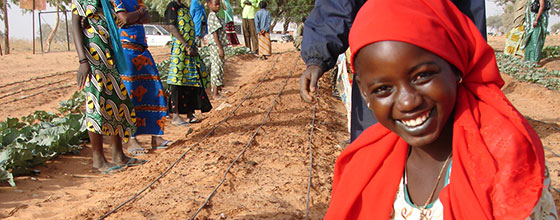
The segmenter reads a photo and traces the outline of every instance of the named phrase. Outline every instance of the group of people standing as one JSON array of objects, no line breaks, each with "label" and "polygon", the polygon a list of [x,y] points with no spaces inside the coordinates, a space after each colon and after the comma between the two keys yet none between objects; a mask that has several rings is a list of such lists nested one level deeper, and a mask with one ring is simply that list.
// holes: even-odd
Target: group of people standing
[{"label": "group of people standing", "polygon": [[511,26],[513,28],[507,33],[504,53],[510,55],[523,57],[526,61],[530,61],[538,64],[542,58],[542,51],[546,37],[549,17],[549,10],[546,6],[550,4],[549,0],[516,0],[514,5],[513,18]]},{"label": "group of people standing", "polygon": [[[227,0],[207,0],[206,4],[210,10],[207,16],[201,2],[193,0],[190,9],[178,0],[171,1],[168,5],[164,16],[168,29],[172,34],[170,66],[167,81],[169,89],[165,92],[153,58],[148,50],[143,24],[150,23],[150,16],[142,0],[72,0],[74,38],[80,62],[77,78],[79,88],[85,90],[87,103],[85,120],[93,151],[93,170],[100,173],[110,173],[119,171],[131,166],[141,165],[147,161],[125,156],[122,143],[127,143],[129,152],[134,155],[144,154],[148,151],[137,142],[136,135],[151,135],[151,149],[165,149],[171,142],[163,138],[166,118],[170,116],[172,125],[181,126],[199,122],[195,115],[195,110],[208,113],[212,108],[206,89],[210,87],[214,98],[222,97],[225,46],[239,44],[233,24],[233,12]],[[112,162],[108,162],[103,153],[102,135],[111,136],[113,151]],[[203,42],[207,42],[210,52],[210,63],[204,64],[197,51]],[[180,117],[184,113],[186,118]]]},{"label": "group of people standing", "polygon": [[271,26],[271,19],[270,12],[266,10],[267,4],[264,0],[241,0],[242,16],[242,28],[244,37],[244,41],[247,48],[250,48],[251,52],[258,54],[263,58],[271,55],[271,42],[270,38]]}]

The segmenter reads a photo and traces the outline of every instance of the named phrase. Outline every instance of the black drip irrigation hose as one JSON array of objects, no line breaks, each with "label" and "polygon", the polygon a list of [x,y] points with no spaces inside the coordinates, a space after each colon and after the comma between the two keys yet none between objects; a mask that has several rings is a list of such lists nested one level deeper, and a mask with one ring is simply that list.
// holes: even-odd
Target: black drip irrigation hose
[{"label": "black drip irrigation hose", "polygon": [[312,144],[312,138],[314,130],[316,118],[316,111],[318,104],[319,100],[318,99],[318,93],[319,89],[318,88],[315,97],[317,101],[314,105],[313,112],[313,117],[310,131],[309,142],[309,160],[310,158],[309,167],[309,174],[307,191],[306,206],[306,218],[304,219],[308,220],[309,218],[309,212],[310,192],[312,180],[312,167],[313,163]]},{"label": "black drip irrigation hose", "polygon": [[[560,157],[560,155],[556,153],[551,149],[543,145],[543,148],[547,150],[551,153],[557,157]],[[560,190],[556,189],[558,188],[552,187],[551,188],[558,193],[560,193]]]},{"label": "black drip irrigation hose", "polygon": [[560,155],[556,153],[551,149],[545,146],[542,147],[547,150],[553,154],[554,155],[558,157],[560,157]]},{"label": "black drip irrigation hose", "polygon": [[0,85],[0,88],[5,88],[3,87],[11,86],[16,84],[30,82],[30,81],[43,79],[66,74],[75,72],[77,71],[68,71],[64,72],[58,72],[53,74],[42,76],[32,78],[20,81],[13,82],[2,85]]},{"label": "black drip irrigation hose", "polygon": [[197,146],[208,137],[221,125],[234,115],[235,112],[239,109],[243,102],[247,100],[252,94],[254,90],[260,86],[265,79],[274,68],[278,60],[278,56],[273,64],[271,68],[259,81],[252,90],[251,89],[241,102],[237,105],[235,109],[230,112],[227,117],[214,126],[201,140],[187,148],[185,152],[174,162],[159,176],[151,182],[144,188],[139,191],[134,195],[116,207],[112,210],[106,213],[101,217],[98,220],[104,219],[115,212],[122,207],[135,199],[149,188],[159,180],[166,174],[189,152],[196,146]]},{"label": "black drip irrigation hose", "polygon": [[240,158],[248,148],[253,140],[256,136],[260,130],[268,120],[269,116],[273,109],[275,105],[277,100],[282,93],[293,73],[295,69],[297,62],[298,64],[299,57],[297,57],[293,67],[276,97],[274,99],[268,111],[259,127],[255,131],[250,139],[242,150],[237,156],[234,161],[232,161],[230,165],[226,170],[223,175],[223,177],[219,183],[212,191],[208,196],[205,201],[193,215],[190,219],[193,220],[198,214],[207,204],[212,197],[221,185],[225,182],[227,175],[231,169],[234,165]]}]

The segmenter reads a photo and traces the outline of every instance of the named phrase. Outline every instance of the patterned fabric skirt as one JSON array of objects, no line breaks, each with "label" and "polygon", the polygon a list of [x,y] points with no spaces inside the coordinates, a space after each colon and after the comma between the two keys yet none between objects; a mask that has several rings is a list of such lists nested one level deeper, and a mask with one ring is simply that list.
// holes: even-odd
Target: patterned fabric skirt
[{"label": "patterned fabric skirt", "polygon": [[223,79],[224,72],[223,68],[224,64],[223,60],[219,57],[219,48],[215,45],[210,44],[212,45],[209,45],[210,65],[210,70],[211,82],[212,86],[216,87],[225,85],[224,84]]},{"label": "patterned fabric skirt", "polygon": [[505,47],[504,49],[504,53],[510,55],[515,55],[524,56],[524,52],[521,48],[522,41],[523,43],[524,41],[524,25],[520,25],[520,26],[512,28],[508,33],[506,37]]},{"label": "patterned fabric skirt", "polygon": [[167,115],[167,103],[165,99],[165,94],[156,65],[149,51],[140,45],[128,43],[123,43],[123,50],[128,69],[126,73],[122,73],[121,77],[130,95],[136,114],[137,119],[136,123],[137,127],[137,131],[133,136],[142,134],[163,135],[164,131],[165,120]]},{"label": "patterned fabric skirt", "polygon": [[130,136],[136,132],[136,114],[134,110],[124,83],[123,83],[115,66],[109,64],[108,60],[103,56],[88,56],[92,71],[92,75],[87,77],[85,85],[86,99],[86,113],[85,122],[87,131],[108,136],[120,136],[124,143],[128,143]]},{"label": "patterned fabric skirt", "polygon": [[347,121],[348,119],[347,128],[350,132],[351,113],[352,99],[351,100],[352,88],[352,76],[353,76],[349,67],[349,63],[347,63],[346,57],[347,53],[345,53],[338,56],[338,72],[336,80],[336,88],[340,95],[341,99],[343,102],[347,112]]},{"label": "patterned fabric skirt", "polygon": [[259,51],[258,49],[258,51],[259,55],[263,55],[270,56],[271,54],[271,46],[270,33],[265,33],[264,35],[258,34]]},{"label": "patterned fabric skirt", "polygon": [[225,27],[226,34],[230,43],[229,45],[236,46],[240,44],[238,38],[237,39],[237,34],[235,28],[234,21],[227,23]]},{"label": "patterned fabric skirt", "polygon": [[543,49],[546,36],[546,30],[544,27],[538,26],[532,30],[528,32],[527,36],[527,42],[524,49],[524,57],[526,61],[539,62],[542,58],[542,49]]},{"label": "patterned fabric skirt", "polygon": [[169,92],[169,109],[171,113],[186,114],[192,114],[196,110],[201,110],[201,112],[208,112],[213,108],[209,100],[204,88],[199,87],[185,86],[170,85]]},{"label": "patterned fabric skirt", "polygon": [[[545,11],[539,19],[536,27],[528,26],[525,31],[525,44],[523,48],[525,53],[524,57],[525,61],[540,62],[542,55],[542,49],[543,49],[546,37],[548,24],[549,20],[549,16],[548,11]],[[528,19],[525,21],[529,24],[532,24],[536,18],[536,13],[527,12],[529,13],[525,15]]]}]

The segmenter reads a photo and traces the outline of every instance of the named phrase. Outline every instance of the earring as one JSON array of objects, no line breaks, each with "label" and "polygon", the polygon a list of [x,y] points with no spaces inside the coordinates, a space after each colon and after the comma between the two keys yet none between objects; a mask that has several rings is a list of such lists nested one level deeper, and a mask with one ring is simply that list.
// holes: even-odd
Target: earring
[{"label": "earring", "polygon": [[458,78],[458,84],[461,84],[463,79],[462,76],[459,75]]},{"label": "earring", "polygon": [[370,104],[370,102],[367,102],[367,107],[371,109]]}]

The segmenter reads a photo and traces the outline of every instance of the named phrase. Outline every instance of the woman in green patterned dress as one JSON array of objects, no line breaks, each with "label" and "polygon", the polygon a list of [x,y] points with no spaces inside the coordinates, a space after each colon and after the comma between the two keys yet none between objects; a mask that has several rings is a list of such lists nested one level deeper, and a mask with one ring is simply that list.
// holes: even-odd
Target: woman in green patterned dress
[{"label": "woman in green patterned dress", "polygon": [[[128,142],[130,137],[136,130],[135,124],[136,118],[134,110],[125,86],[121,81],[118,68],[122,68],[119,64],[118,50],[122,50],[117,31],[110,28],[115,28],[113,17],[114,13],[111,3],[107,0],[72,0],[72,10],[73,36],[80,63],[77,76],[78,89],[84,89],[86,94],[86,114],[85,121],[92,146],[93,170],[102,173],[110,173],[122,170],[127,166],[138,165],[146,162],[133,158],[125,156],[122,149],[122,142]],[[108,162],[103,153],[103,142],[102,135],[110,136],[112,143],[112,163]]]},{"label": "woman in green patterned dress", "polygon": [[536,63],[540,62],[543,48],[547,32],[549,12],[545,8],[545,0],[540,0],[540,5],[539,10],[535,13],[531,11],[531,3],[534,1],[528,1],[526,9],[526,19],[525,26],[526,24],[525,33],[526,38],[525,51],[525,57],[524,57],[526,61],[531,61]]},{"label": "woman in green patterned dress", "polygon": [[[194,40],[195,35],[194,30],[194,25],[189,13],[189,9],[178,0],[174,0],[169,3],[165,12],[165,18],[169,29],[173,36],[171,46],[171,60],[167,82],[169,85],[170,95],[168,108],[172,114],[172,124],[177,125],[186,125],[189,123],[199,122],[194,115],[194,110],[200,110],[203,112],[209,112],[212,108],[205,90],[209,85],[209,75],[199,56]],[[187,114],[187,120],[182,119],[178,114]]]}]

